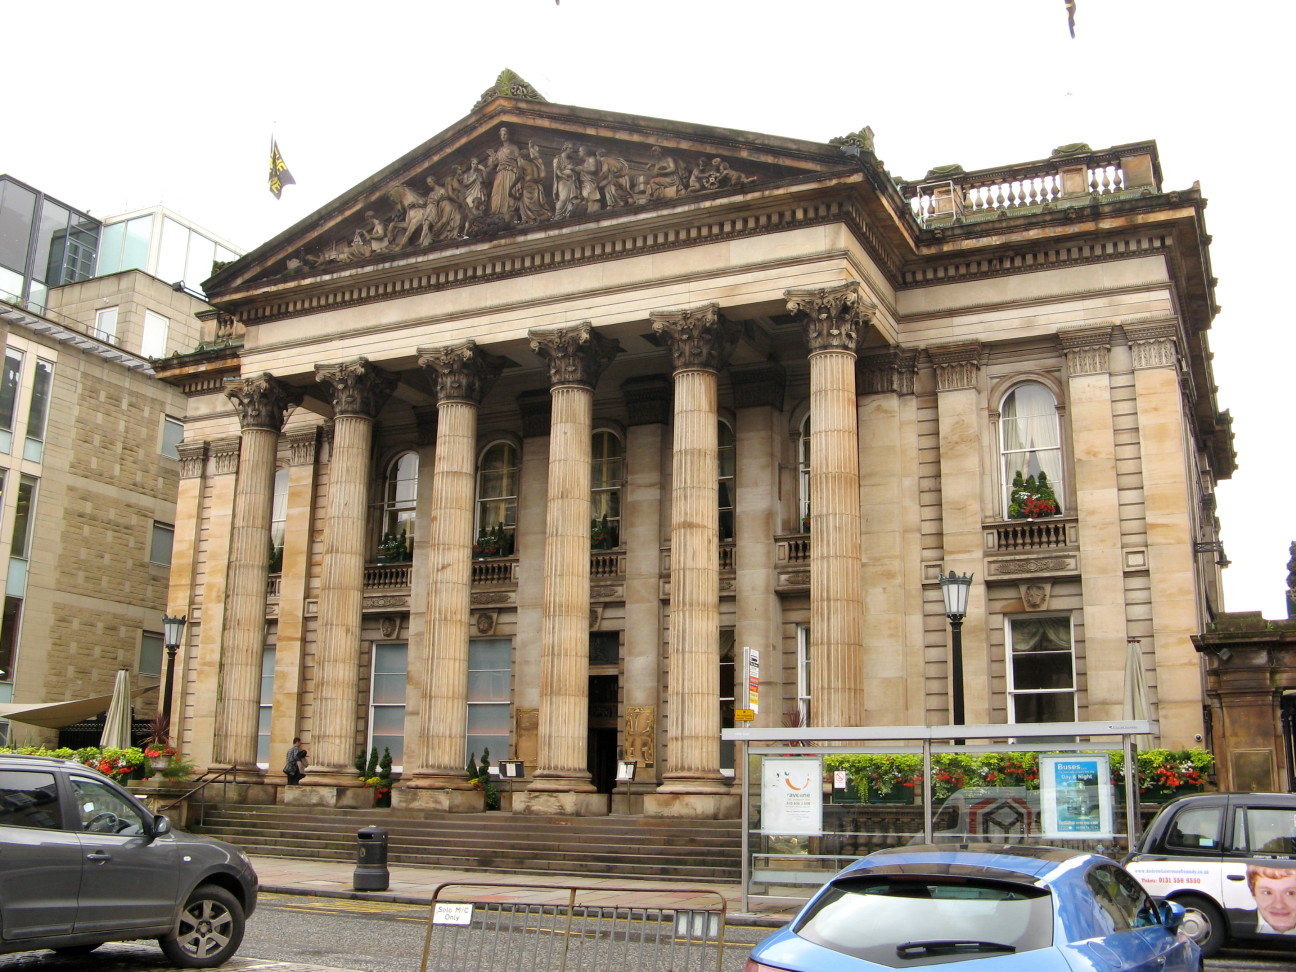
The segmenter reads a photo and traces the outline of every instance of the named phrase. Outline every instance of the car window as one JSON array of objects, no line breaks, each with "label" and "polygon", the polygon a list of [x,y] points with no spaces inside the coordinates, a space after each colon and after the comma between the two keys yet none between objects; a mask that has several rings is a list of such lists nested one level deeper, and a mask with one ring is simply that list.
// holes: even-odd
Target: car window
[{"label": "car window", "polygon": [[1167,828],[1163,842],[1166,848],[1181,851],[1204,852],[1219,852],[1219,834],[1222,815],[1222,807],[1213,807],[1186,808],[1177,813]]},{"label": "car window", "polygon": [[1296,811],[1277,807],[1239,807],[1235,812],[1232,845],[1234,851],[1255,854],[1296,855]]},{"label": "car window", "polygon": [[940,876],[875,876],[838,880],[828,889],[794,931],[803,938],[842,953],[895,968],[898,944],[931,940],[960,940],[998,943],[1014,947],[1017,952],[1048,947],[1052,944],[1053,902],[1049,889],[1011,883]]},{"label": "car window", "polygon": [[131,836],[145,833],[143,812],[139,805],[103,782],[83,777],[72,777],[71,782],[75,795],[77,808],[82,829],[90,833],[127,835]]},{"label": "car window", "polygon": [[55,778],[51,773],[20,770],[0,770],[0,826],[12,826],[58,829],[63,825]]}]

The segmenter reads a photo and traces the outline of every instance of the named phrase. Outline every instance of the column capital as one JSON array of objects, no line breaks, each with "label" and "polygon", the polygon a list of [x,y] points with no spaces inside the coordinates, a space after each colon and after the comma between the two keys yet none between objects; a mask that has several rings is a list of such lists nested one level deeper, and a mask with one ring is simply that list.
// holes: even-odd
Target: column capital
[{"label": "column capital", "polygon": [[305,430],[294,431],[286,437],[289,448],[290,464],[294,466],[312,465],[316,460],[320,438],[320,427],[316,426]]},{"label": "column capital", "polygon": [[654,332],[665,337],[670,347],[675,371],[692,370],[705,370],[717,372],[725,366],[740,336],[740,328],[720,315],[718,303],[712,303],[696,308],[650,312]]},{"label": "column capital", "polygon": [[622,349],[618,342],[594,330],[588,321],[574,326],[532,330],[528,332],[531,350],[548,363],[551,387],[566,384],[576,384],[593,388],[606,367]]},{"label": "column capital", "polygon": [[661,375],[651,375],[628,379],[621,384],[622,396],[627,408],[629,427],[658,424],[663,425],[670,419],[672,388],[670,380]]},{"label": "column capital", "polygon": [[927,352],[936,372],[938,391],[945,391],[975,388],[983,350],[980,341],[965,341],[928,347]]},{"label": "column capital", "polygon": [[227,380],[225,394],[233,402],[238,413],[241,429],[260,429],[278,433],[282,431],[288,410],[302,401],[302,392],[285,385],[267,371],[259,375]]},{"label": "column capital", "polygon": [[418,364],[433,375],[438,403],[465,401],[475,405],[479,405],[507,362],[504,358],[482,350],[475,342],[469,341],[459,345],[419,350]]},{"label": "column capital", "polygon": [[728,374],[733,393],[734,407],[738,409],[750,407],[769,407],[778,409],[782,407],[786,383],[786,370],[774,361],[760,364],[729,368]]},{"label": "column capital", "polygon": [[177,446],[180,463],[180,478],[198,478],[202,476],[203,471],[208,452],[208,443],[204,441],[190,442],[182,441]]},{"label": "column capital", "polygon": [[917,351],[895,347],[890,347],[883,350],[861,355],[858,359],[857,369],[859,394],[893,393],[907,395],[913,395],[917,360]]},{"label": "column capital", "polygon": [[789,313],[802,315],[802,328],[811,353],[828,350],[857,352],[876,306],[864,297],[861,285],[856,280],[843,284],[825,288],[790,290],[784,292]]},{"label": "column capital", "polygon": [[334,364],[316,365],[316,380],[332,389],[332,401],[335,417],[352,416],[375,419],[397,384],[397,377],[374,365],[365,358],[361,357],[352,361]]},{"label": "column capital", "polygon": [[1177,366],[1179,358],[1178,341],[1178,328],[1172,320],[1154,323],[1123,326],[1131,351],[1133,369],[1139,370]]},{"label": "column capital", "polygon": [[1113,327],[1108,325],[1093,327],[1081,327],[1060,329],[1057,333],[1058,340],[1066,356],[1070,376],[1108,373],[1110,365],[1110,353]]}]

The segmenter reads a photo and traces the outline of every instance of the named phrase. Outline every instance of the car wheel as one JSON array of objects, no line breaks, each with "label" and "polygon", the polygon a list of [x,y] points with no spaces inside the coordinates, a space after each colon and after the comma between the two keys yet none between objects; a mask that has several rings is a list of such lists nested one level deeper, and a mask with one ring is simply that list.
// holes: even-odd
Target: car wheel
[{"label": "car wheel", "polygon": [[91,943],[85,944],[60,947],[51,949],[57,954],[64,957],[73,957],[82,956],[90,953],[101,946],[104,943]]},{"label": "car wheel", "polygon": [[245,929],[245,917],[241,905],[228,891],[214,885],[201,885],[193,892],[181,913],[175,930],[172,934],[159,939],[159,945],[164,953],[178,968],[208,968],[218,966],[233,956],[241,943]]},{"label": "car wheel", "polygon": [[1211,901],[1203,897],[1192,895],[1174,899],[1187,910],[1180,929],[1195,941],[1201,950],[1203,957],[1214,956],[1224,944],[1226,933],[1223,916],[1219,908]]}]

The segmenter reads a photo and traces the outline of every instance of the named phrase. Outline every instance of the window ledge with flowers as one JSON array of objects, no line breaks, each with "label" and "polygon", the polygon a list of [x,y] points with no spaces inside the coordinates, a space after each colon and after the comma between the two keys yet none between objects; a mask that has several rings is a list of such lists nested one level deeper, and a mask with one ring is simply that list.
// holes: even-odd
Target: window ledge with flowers
[{"label": "window ledge with flowers", "polygon": [[499,557],[506,557],[512,554],[514,541],[513,534],[505,529],[502,524],[497,524],[492,528],[483,529],[472,545],[472,554],[474,558],[481,559]]},{"label": "window ledge with flowers", "polygon": [[1010,497],[1008,512],[1008,519],[1025,519],[1032,520],[1044,517],[1056,516],[1060,511],[1060,507],[1046,473],[1042,471],[1036,476],[1023,476],[1019,470],[1014,477]]}]

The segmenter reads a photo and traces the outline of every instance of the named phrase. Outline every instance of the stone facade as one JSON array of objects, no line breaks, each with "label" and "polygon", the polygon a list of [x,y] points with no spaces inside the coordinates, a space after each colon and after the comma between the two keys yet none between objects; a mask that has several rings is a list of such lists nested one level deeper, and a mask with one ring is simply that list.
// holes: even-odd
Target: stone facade
[{"label": "stone facade", "polygon": [[[200,446],[181,483],[171,607],[190,616],[183,653],[184,748],[198,759],[228,766],[259,729],[245,698],[238,726],[215,714],[216,685],[242,684],[253,633],[273,652],[261,686],[273,754],[301,734],[321,757],[305,783],[344,791],[349,753],[394,743],[406,775],[396,802],[470,810],[460,765],[489,740],[492,756],[526,754],[529,788],[517,803],[533,812],[602,813],[616,752],[638,753],[647,813],[736,815],[721,727],[732,722],[743,646],[761,650],[759,725],[938,725],[950,719],[949,636],[938,579],[948,569],[976,575],[962,638],[968,723],[1151,717],[1161,743],[1187,746],[1202,729],[1200,678],[1190,637],[1219,606],[1219,566],[1193,546],[1217,538],[1211,487],[1235,466],[1228,417],[1216,407],[1205,334],[1215,311],[1199,191],[1163,191],[1154,145],[1143,143],[898,185],[862,138],[813,143],[551,105],[510,86],[343,198],[218,273],[205,287],[217,309],[201,351],[169,361],[163,376],[189,396],[187,443]],[[260,493],[276,468],[274,503],[282,572],[269,571],[265,612],[229,633],[237,572],[230,538],[246,488]],[[247,436],[224,382],[267,374],[295,396],[273,453],[246,470]],[[320,362],[376,369],[392,386],[363,409],[342,396]],[[1053,508],[1036,519],[1016,518],[1013,472],[1048,472]],[[1124,711],[1128,639],[1140,643],[1151,711]],[[412,531],[409,560],[380,563],[379,543],[395,529]],[[404,454],[418,457],[411,490],[393,472]]]}]

